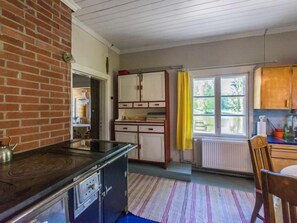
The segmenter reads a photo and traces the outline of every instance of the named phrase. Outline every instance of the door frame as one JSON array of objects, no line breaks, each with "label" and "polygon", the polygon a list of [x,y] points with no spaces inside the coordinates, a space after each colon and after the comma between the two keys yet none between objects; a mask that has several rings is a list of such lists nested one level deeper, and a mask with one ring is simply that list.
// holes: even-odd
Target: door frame
[{"label": "door frame", "polygon": [[[111,96],[111,76],[104,73],[85,66],[75,63],[71,65],[71,89],[73,88],[73,73],[91,78],[93,78],[99,80],[101,85],[99,91],[100,99],[100,104],[101,110],[99,119],[101,124],[99,126],[100,139],[109,140],[110,138],[110,125],[109,125],[111,118],[111,103],[109,99]],[[71,110],[71,120],[70,124],[71,128],[71,139],[73,139],[73,123],[72,121],[73,113],[72,109]],[[71,102],[71,108],[72,108],[73,104],[72,100],[70,100]],[[72,89],[71,92],[71,99],[72,97]]]}]

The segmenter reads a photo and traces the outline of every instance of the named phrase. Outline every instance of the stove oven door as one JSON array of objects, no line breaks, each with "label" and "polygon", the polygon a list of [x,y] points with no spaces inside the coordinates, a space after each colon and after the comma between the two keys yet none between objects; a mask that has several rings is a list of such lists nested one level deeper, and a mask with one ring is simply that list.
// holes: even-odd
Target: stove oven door
[{"label": "stove oven door", "polygon": [[23,217],[19,219],[15,220],[13,219],[10,221],[15,222],[40,222],[55,223],[59,222],[60,223],[67,223],[69,222],[68,209],[68,197],[67,192],[59,197],[55,198],[57,199],[50,200],[44,205],[38,209],[34,210],[33,211],[29,209],[23,213]]},{"label": "stove oven door", "polygon": [[93,174],[84,180],[79,182],[74,188],[69,191],[69,203],[70,223],[100,223],[102,218],[101,211],[101,197],[99,196],[101,188],[101,182],[100,171]]}]

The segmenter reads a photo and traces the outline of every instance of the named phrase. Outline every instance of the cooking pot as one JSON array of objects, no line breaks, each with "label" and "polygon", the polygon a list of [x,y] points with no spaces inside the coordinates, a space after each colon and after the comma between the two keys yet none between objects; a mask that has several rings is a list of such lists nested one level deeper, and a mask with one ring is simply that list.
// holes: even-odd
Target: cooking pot
[{"label": "cooking pot", "polygon": [[8,139],[8,143],[7,145],[3,145],[1,141],[0,142],[0,163],[4,163],[8,162],[12,160],[13,152],[14,149],[16,148],[17,144],[12,145],[10,144],[11,140],[12,139],[8,136],[7,136],[9,140]]}]

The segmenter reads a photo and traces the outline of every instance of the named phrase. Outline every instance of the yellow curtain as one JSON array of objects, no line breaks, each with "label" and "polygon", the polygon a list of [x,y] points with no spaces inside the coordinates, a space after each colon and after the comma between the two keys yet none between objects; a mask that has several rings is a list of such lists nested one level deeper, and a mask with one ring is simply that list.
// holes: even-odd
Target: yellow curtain
[{"label": "yellow curtain", "polygon": [[178,90],[177,101],[178,99],[177,108],[177,121],[176,142],[176,148],[180,150],[183,150],[192,149],[192,113],[191,104],[190,89],[189,76],[188,72],[185,72],[182,71],[178,72],[178,87],[177,85]]}]

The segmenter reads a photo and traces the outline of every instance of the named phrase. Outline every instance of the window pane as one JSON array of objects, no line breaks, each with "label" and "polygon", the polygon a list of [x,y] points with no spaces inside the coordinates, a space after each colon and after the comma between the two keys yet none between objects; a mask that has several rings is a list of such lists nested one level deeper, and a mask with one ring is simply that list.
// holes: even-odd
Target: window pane
[{"label": "window pane", "polygon": [[194,79],[193,84],[193,95],[196,96],[214,96],[215,92],[214,87],[214,78],[209,78],[207,79]]},{"label": "window pane", "polygon": [[193,114],[207,114],[214,115],[215,109],[215,100],[212,96],[211,98],[194,98],[193,101]]},{"label": "window pane", "polygon": [[244,134],[245,132],[245,117],[239,116],[240,117],[228,116],[222,116],[221,119],[221,133],[224,134]]},{"label": "window pane", "polygon": [[194,132],[205,133],[214,133],[215,131],[215,127],[214,129],[215,123],[215,121],[214,116],[194,116],[193,119],[193,130]]},{"label": "window pane", "polygon": [[222,97],[221,100],[221,114],[224,115],[244,115],[245,113],[245,97]]},{"label": "window pane", "polygon": [[245,90],[246,80],[245,76],[238,76],[234,77],[222,77],[221,80],[221,95],[245,95]]}]

